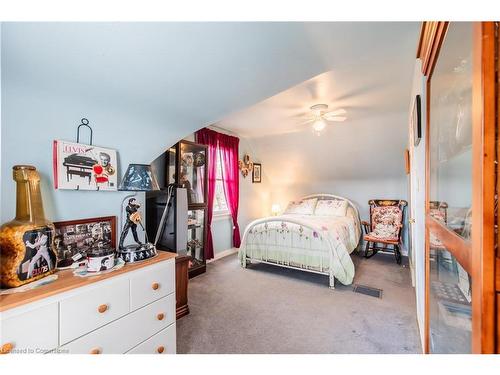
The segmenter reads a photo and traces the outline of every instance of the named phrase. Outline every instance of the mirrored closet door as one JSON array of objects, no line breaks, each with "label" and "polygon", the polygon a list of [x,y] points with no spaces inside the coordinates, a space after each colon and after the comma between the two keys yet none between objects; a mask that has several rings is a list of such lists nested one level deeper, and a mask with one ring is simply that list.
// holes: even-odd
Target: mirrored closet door
[{"label": "mirrored closet door", "polygon": [[495,311],[489,301],[494,295],[492,266],[494,262],[494,187],[490,180],[494,175],[494,152],[495,132],[489,132],[487,128],[496,124],[485,121],[488,108],[485,95],[489,84],[494,84],[494,76],[487,77],[489,63],[488,54],[494,51],[484,40],[487,35],[494,39],[494,23],[452,22],[424,23],[423,31],[425,47],[420,47],[419,53],[423,61],[423,71],[427,78],[427,113],[426,240],[426,335],[425,350],[429,353],[467,353],[490,352],[494,350],[493,326],[487,326],[492,322]]}]

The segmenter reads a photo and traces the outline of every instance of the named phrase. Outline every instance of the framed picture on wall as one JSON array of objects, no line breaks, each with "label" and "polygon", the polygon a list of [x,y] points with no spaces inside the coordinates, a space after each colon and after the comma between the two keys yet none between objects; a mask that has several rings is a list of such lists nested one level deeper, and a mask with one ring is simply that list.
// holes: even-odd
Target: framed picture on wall
[{"label": "framed picture on wall", "polygon": [[260,163],[255,163],[253,164],[252,181],[254,183],[261,183],[262,171],[262,167]]},{"label": "framed picture on wall", "polygon": [[412,123],[414,146],[418,145],[421,139],[422,135],[422,131],[421,110],[421,99],[420,95],[416,95],[413,105],[412,114]]},{"label": "framed picture on wall", "polygon": [[410,174],[410,154],[408,149],[405,149],[404,158],[405,156],[405,171],[407,175]]},{"label": "framed picture on wall", "polygon": [[[57,222],[54,223],[55,228],[54,247],[58,255],[58,268],[65,268],[74,266],[78,264],[79,259],[85,258],[85,255],[88,250],[96,248],[116,248],[116,216],[109,216],[103,217]],[[78,257],[79,253],[83,257]]]},{"label": "framed picture on wall", "polygon": [[54,187],[58,189],[85,190],[116,191],[118,187],[117,180],[117,154],[116,150],[78,143],[59,140],[53,141],[53,153]]}]

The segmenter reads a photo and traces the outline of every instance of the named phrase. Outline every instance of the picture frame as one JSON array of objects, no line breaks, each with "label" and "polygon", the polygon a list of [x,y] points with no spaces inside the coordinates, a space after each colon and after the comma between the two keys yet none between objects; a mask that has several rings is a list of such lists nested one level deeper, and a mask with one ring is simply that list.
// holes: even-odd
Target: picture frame
[{"label": "picture frame", "polygon": [[55,189],[82,190],[105,191],[118,191],[118,165],[117,150],[61,140],[53,140],[53,176]]},{"label": "picture frame", "polygon": [[262,179],[262,165],[259,163],[253,163],[252,178],[252,183],[261,183]]},{"label": "picture frame", "polygon": [[54,240],[54,248],[58,257],[58,268],[65,268],[71,265],[70,259],[79,253],[83,253],[94,247],[111,247],[116,249],[116,216],[107,216],[91,218],[54,222],[55,229]]},{"label": "picture frame", "polygon": [[410,151],[407,149],[406,148],[404,153],[405,163],[405,172],[408,176],[409,175],[411,170],[410,159]]},{"label": "picture frame", "polygon": [[413,132],[413,138],[415,148],[419,144],[422,137],[422,130],[421,107],[421,97],[420,95],[416,95],[413,105],[412,112],[412,124],[411,124]]}]

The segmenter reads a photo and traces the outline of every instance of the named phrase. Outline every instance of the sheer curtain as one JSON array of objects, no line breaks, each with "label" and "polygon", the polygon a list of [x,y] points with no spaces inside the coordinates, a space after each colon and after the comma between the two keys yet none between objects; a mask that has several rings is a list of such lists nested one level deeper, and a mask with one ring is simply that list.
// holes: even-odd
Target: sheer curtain
[{"label": "sheer curtain", "polygon": [[219,141],[218,145],[221,159],[223,183],[225,195],[230,213],[232,218],[233,226],[233,246],[239,248],[241,243],[239,226],[237,220],[238,215],[239,193],[239,185],[238,154],[239,138],[219,133],[218,137]]},{"label": "sheer curtain", "polygon": [[208,146],[207,154],[208,160],[207,202],[207,230],[208,228],[207,237],[207,242],[205,248],[205,260],[212,259],[214,255],[212,232],[211,228],[213,213],[213,204],[215,195],[216,175],[216,159],[217,155],[218,133],[205,128],[196,132],[196,141],[201,144],[204,144]]}]

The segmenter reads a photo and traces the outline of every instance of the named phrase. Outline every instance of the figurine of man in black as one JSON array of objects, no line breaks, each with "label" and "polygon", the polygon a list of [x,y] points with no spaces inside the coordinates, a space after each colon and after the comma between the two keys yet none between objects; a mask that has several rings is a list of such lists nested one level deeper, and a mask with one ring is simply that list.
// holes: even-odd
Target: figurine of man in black
[{"label": "figurine of man in black", "polygon": [[130,229],[131,229],[135,241],[138,245],[142,245],[142,242],[139,240],[137,232],[137,223],[140,223],[141,219],[139,211],[140,205],[136,203],[136,199],[131,197],[128,201],[128,204],[126,208],[127,217],[126,222],[121,233],[119,244],[119,248],[122,249],[124,241]]}]

